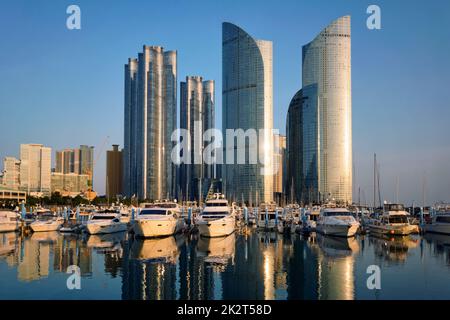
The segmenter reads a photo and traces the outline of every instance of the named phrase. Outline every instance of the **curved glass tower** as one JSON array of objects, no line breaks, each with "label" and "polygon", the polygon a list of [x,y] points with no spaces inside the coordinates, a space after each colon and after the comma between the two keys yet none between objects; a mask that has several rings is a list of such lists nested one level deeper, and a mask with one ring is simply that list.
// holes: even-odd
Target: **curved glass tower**
[{"label": "curved glass tower", "polygon": [[[229,23],[223,23],[222,34],[222,91],[223,97],[222,126],[224,133],[229,129],[255,129],[260,136],[260,129],[269,129],[259,138],[257,147],[259,155],[257,164],[251,164],[249,160],[249,138],[245,143],[245,151],[237,150],[236,143],[234,150],[227,148],[226,133],[224,137],[224,160],[227,160],[227,153],[234,152],[234,164],[224,164],[223,169],[224,189],[229,199],[249,201],[253,197],[257,196],[260,201],[269,201],[273,199],[273,175],[263,173],[263,163],[271,165],[273,161],[273,138],[271,130],[273,126],[272,41],[256,40],[236,25]],[[237,164],[236,152],[246,152],[245,164]]]},{"label": "curved glass tower", "polygon": [[[303,66],[302,71],[303,95],[309,97],[309,111],[303,110],[303,124],[309,124],[313,123],[317,124],[317,130],[310,130],[312,134],[303,134],[303,146],[310,149],[309,164],[303,161],[303,172],[307,166],[317,168],[317,189],[320,200],[331,199],[338,201],[351,203],[352,199],[352,116],[351,81],[351,45],[350,16],[343,16],[333,22],[328,26],[311,42],[304,46],[302,60]],[[311,173],[311,178],[316,175]]]}]

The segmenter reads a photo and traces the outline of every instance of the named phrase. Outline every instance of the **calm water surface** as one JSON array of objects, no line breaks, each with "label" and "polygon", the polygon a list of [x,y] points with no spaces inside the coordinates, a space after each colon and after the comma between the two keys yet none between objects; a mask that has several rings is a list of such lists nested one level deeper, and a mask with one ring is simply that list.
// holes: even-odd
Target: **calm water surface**
[{"label": "calm water surface", "polygon": [[[37,233],[27,236],[21,236],[16,233],[0,233],[0,299],[450,299],[450,237],[439,235],[412,236],[404,238],[385,239],[359,235],[356,239],[337,239],[313,234],[307,238],[296,235],[283,235],[253,231],[247,235],[236,233],[225,238],[213,239],[181,236],[152,240],[137,240],[125,233],[98,236],[76,235],[62,235],[57,232]],[[374,264],[381,268],[381,290],[371,290],[367,288],[367,267]],[[78,265],[81,270],[81,290],[68,290],[66,283],[69,276],[66,272],[69,265]]]}]

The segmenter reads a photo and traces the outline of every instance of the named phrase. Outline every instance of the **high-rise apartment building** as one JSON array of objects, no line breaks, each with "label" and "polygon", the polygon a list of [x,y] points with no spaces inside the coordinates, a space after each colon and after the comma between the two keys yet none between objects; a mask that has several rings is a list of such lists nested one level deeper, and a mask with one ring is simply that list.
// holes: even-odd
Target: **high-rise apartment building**
[{"label": "high-rise apartment building", "polygon": [[122,195],[122,163],[123,157],[118,145],[113,145],[113,150],[107,150],[106,175],[106,194],[108,198],[114,198],[119,195]]},{"label": "high-rise apartment building", "polygon": [[184,150],[189,153],[190,164],[181,164],[180,169],[179,184],[179,188],[184,199],[193,200],[198,200],[203,199],[206,195],[212,179],[215,178],[215,164],[204,164],[203,152],[207,144],[203,139],[203,133],[209,129],[214,128],[215,120],[215,102],[214,81],[203,81],[202,77],[196,76],[187,76],[185,82],[180,82],[180,128],[188,130],[190,139],[187,142],[187,150]]},{"label": "high-rise apartment building", "polygon": [[4,188],[11,190],[18,190],[20,186],[20,160],[17,159],[13,157],[5,157],[3,163],[3,176],[2,183],[1,183]]},{"label": "high-rise apartment building", "polygon": [[[223,23],[222,32],[222,123],[222,129],[224,133],[224,160],[231,157],[226,154],[234,153],[233,165],[228,163],[222,166],[222,177],[224,181],[224,189],[228,198],[235,200],[242,199],[246,201],[257,196],[260,201],[273,201],[273,176],[271,167],[273,163],[273,101],[272,56],[272,41],[255,40],[247,33],[236,25],[229,23]],[[247,154],[249,150],[249,138],[245,142],[245,150],[236,150],[236,144],[229,143],[235,147],[227,147],[226,129],[256,130],[259,136],[256,148],[258,159],[256,164],[250,162]],[[245,152],[246,156],[245,163],[237,165],[237,152]],[[265,129],[261,135],[259,129]]]},{"label": "high-rise apartment building", "polygon": [[51,190],[51,148],[38,144],[21,144],[20,149],[20,189],[29,193],[36,193],[49,194]]},{"label": "high-rise apartment building", "polygon": [[285,191],[286,167],[286,136],[278,134],[274,134],[274,169],[275,173],[273,176],[274,180],[273,185],[273,190],[275,199],[278,203],[282,203]]},{"label": "high-rise apartment building", "polygon": [[143,52],[138,54],[138,59],[130,59],[125,68],[125,93],[124,154],[124,177],[125,195],[130,196],[135,195],[139,197],[154,200],[173,196],[175,188],[175,167],[172,162],[171,155],[172,148],[175,143],[171,139],[172,134],[176,127],[177,93],[177,51],[165,51],[159,46],[143,46]]},{"label": "high-rise apartment building", "polygon": [[288,151],[288,186],[291,179],[296,192],[297,201],[310,202],[333,200],[348,203],[352,203],[352,108],[351,85],[351,41],[350,16],[344,16],[334,21],[328,26],[312,41],[303,47],[302,58],[302,78],[303,88],[294,97],[289,108],[287,121]]}]

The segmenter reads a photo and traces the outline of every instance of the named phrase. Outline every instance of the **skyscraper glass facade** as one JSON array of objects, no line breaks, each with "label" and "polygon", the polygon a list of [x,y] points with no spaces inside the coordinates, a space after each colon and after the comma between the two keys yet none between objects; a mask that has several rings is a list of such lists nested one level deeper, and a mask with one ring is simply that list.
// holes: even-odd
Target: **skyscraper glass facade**
[{"label": "skyscraper glass facade", "polygon": [[125,193],[129,196],[135,195],[142,199],[155,200],[173,196],[175,185],[175,170],[171,160],[171,151],[174,144],[171,140],[171,136],[176,127],[177,75],[177,53],[173,51],[164,51],[162,47],[156,46],[143,46],[143,52],[138,54],[138,60],[130,59],[125,68],[125,121],[124,144],[124,173]]},{"label": "skyscraper glass facade", "polygon": [[[179,184],[181,192],[179,196],[183,195],[183,199],[196,200],[204,199],[208,190],[211,180],[214,176],[214,165],[209,165],[203,162],[203,151],[208,143],[203,141],[203,133],[207,130],[213,128],[215,123],[214,81],[203,81],[202,77],[196,76],[188,76],[185,82],[180,82],[180,128],[188,130],[190,138],[187,142],[187,151],[192,164],[182,164],[180,168]],[[195,133],[195,125],[198,129]]]},{"label": "skyscraper glass facade", "polygon": [[241,129],[245,131],[249,129],[267,129],[266,133],[258,142],[257,148],[260,160],[257,164],[250,164],[247,156],[244,164],[237,164],[236,152],[244,152],[248,154],[249,142],[246,138],[245,151],[237,149],[235,144],[234,150],[227,148],[226,133],[224,137],[224,159],[227,160],[227,153],[234,152],[234,164],[225,164],[222,168],[222,176],[224,180],[224,189],[229,199],[249,201],[247,200],[257,195],[260,201],[271,201],[273,197],[273,175],[263,174],[261,162],[268,164],[273,162],[273,136],[271,132],[273,125],[273,112],[272,57],[272,42],[254,39],[242,29],[232,23],[223,23],[222,30],[222,102],[223,106],[222,113],[222,128],[225,134],[227,129]]},{"label": "skyscraper glass facade", "polygon": [[344,16],[334,21],[321,32],[314,40],[303,47],[302,61],[303,65],[302,71],[303,95],[308,97],[303,109],[303,151],[304,155],[303,170],[306,192],[318,193],[320,200],[333,199],[337,201],[352,202],[352,133],[351,112],[352,108],[351,89],[351,45],[350,16]]}]

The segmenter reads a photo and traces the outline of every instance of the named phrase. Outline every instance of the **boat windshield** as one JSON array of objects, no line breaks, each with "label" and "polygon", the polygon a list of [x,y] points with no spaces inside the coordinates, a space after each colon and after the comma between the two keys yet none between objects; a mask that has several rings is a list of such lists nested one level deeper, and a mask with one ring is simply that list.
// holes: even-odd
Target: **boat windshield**
[{"label": "boat windshield", "polygon": [[140,215],[166,215],[168,212],[168,210],[166,210],[160,209],[162,210],[156,209],[152,209],[150,210],[148,209],[144,209],[140,211]]},{"label": "boat windshield", "polygon": [[225,207],[229,205],[225,202],[207,202],[206,205],[208,207]]},{"label": "boat windshield", "polygon": [[327,212],[323,212],[323,216],[352,216],[354,215],[350,212],[340,211],[325,211]]},{"label": "boat windshield", "polygon": [[47,214],[41,214],[37,216],[37,220],[41,221],[45,221],[52,220],[54,217],[54,215],[50,213],[45,213]]},{"label": "boat windshield", "polygon": [[408,216],[402,215],[393,215],[389,216],[389,223],[406,223],[408,222],[407,217]]}]

